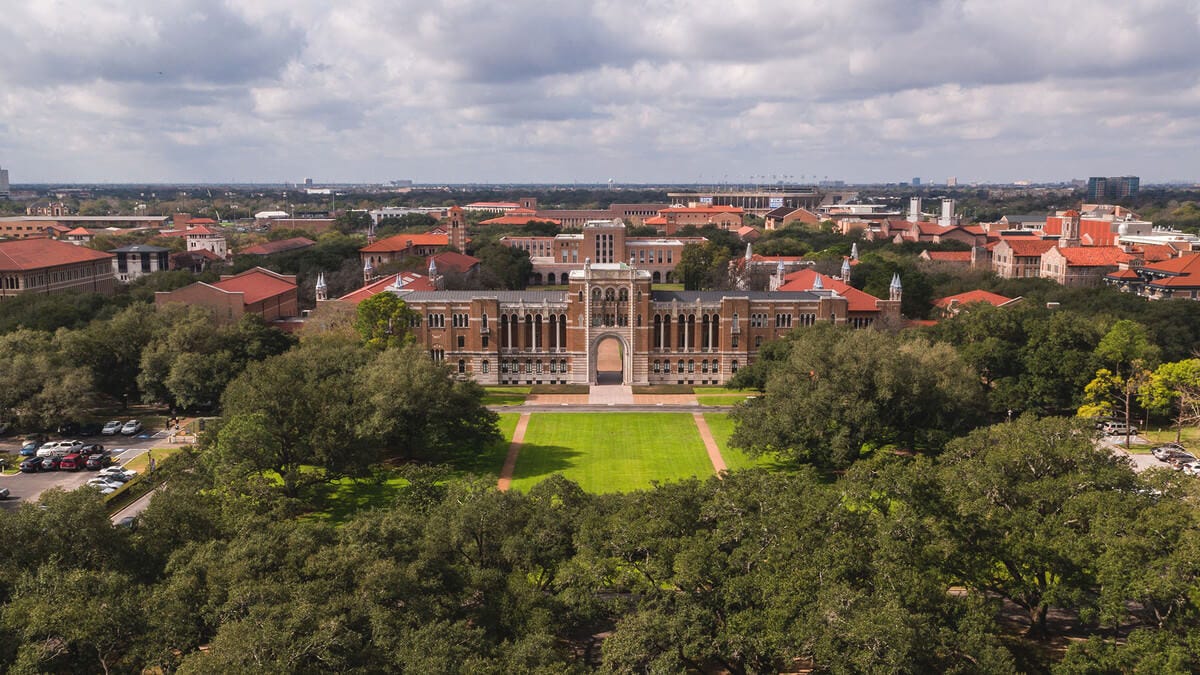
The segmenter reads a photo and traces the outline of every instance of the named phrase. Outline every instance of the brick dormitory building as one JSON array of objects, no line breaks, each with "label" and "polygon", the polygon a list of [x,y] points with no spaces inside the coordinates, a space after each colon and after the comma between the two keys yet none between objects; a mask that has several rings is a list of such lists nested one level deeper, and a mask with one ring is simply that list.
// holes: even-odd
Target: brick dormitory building
[{"label": "brick dormitory building", "polygon": [[[592,263],[588,260],[567,275],[567,290],[478,291],[410,290],[401,286],[385,289],[400,296],[416,314],[409,327],[420,344],[426,347],[435,360],[448,363],[460,374],[484,384],[594,383],[604,381],[628,384],[722,384],[756,358],[761,345],[790,331],[823,322],[867,327],[878,321],[898,320],[901,290],[896,279],[889,300],[878,300],[859,291],[839,290],[839,281],[810,271],[811,285],[803,291],[795,278],[781,279],[788,290],[764,291],[654,291],[651,272],[635,264],[619,262]],[[598,372],[598,353],[614,349],[620,355],[621,371]]]}]

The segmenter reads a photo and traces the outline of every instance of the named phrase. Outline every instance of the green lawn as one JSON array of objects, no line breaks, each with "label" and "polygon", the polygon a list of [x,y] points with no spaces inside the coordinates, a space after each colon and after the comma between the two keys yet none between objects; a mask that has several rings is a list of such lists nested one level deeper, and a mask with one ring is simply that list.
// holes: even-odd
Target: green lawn
[{"label": "green lawn", "polygon": [[739,449],[730,448],[728,442],[734,431],[734,423],[727,413],[705,413],[704,417],[726,463],[728,470],[733,470],[751,468],[766,468],[770,469],[783,468],[776,459],[770,456],[761,456],[757,458],[752,458]]},{"label": "green lawn", "polygon": [[483,404],[487,406],[512,405],[518,405],[523,404],[530,393],[531,386],[490,386],[484,387],[485,393],[483,400]]},{"label": "green lawn", "polygon": [[500,413],[498,426],[502,436],[501,440],[471,456],[460,458],[452,462],[453,466],[463,474],[472,474],[480,476],[493,476],[498,478],[520,415],[516,413]]},{"label": "green lawn", "polygon": [[154,459],[157,467],[165,459],[181,451],[183,446],[154,448],[137,456],[123,466],[127,469],[131,469],[143,473],[147,470],[150,458]]},{"label": "green lawn", "polygon": [[698,404],[706,406],[730,406],[741,402],[748,398],[759,395],[759,391],[752,389],[730,389],[719,386],[699,386],[694,388]]},{"label": "green lawn", "polygon": [[[1140,435],[1151,441],[1155,445],[1176,441],[1176,430],[1173,428],[1166,428],[1161,430],[1148,430],[1142,431]],[[1184,427],[1182,431],[1180,442],[1186,447],[1200,447],[1200,428],[1192,427]]]},{"label": "green lawn", "polygon": [[537,413],[531,416],[521,453],[517,461],[513,484],[514,489],[525,490],[552,474],[560,473],[579,484],[587,491],[597,493],[624,492],[651,487],[652,480],[661,482],[713,475],[712,467],[691,414],[634,413],[623,414]]},{"label": "green lawn", "polygon": [[314,498],[314,502],[320,505],[319,509],[306,514],[305,518],[340,524],[348,520],[360,511],[392,505],[403,489],[408,485],[408,481],[397,475],[382,471],[378,476],[365,479],[342,478],[316,487],[318,493]]}]

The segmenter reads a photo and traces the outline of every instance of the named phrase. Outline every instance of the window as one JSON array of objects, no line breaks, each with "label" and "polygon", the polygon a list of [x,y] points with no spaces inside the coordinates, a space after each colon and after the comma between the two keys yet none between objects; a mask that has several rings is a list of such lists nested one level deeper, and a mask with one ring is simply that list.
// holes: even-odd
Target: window
[{"label": "window", "polygon": [[681,358],[679,361],[678,359],[677,369],[678,373],[683,373],[684,371],[684,362]]},{"label": "window", "polygon": [[653,363],[653,372],[656,373],[660,373],[661,371],[661,367],[660,360],[654,360]]},{"label": "window", "polygon": [[762,342],[763,339],[761,335],[760,336],[756,336],[755,339],[754,344],[755,348],[759,348],[761,346]]},{"label": "window", "polygon": [[421,326],[422,318],[420,314],[415,314],[410,316],[409,323],[410,327],[414,328],[418,328]]},{"label": "window", "polygon": [[458,371],[461,375],[466,372],[465,364],[465,360],[459,358],[458,363]]},{"label": "window", "polygon": [[532,361],[530,360],[526,360],[525,367],[525,373],[528,374],[532,372]]},{"label": "window", "polygon": [[428,324],[430,328],[445,328],[444,314],[429,314],[428,319]]},{"label": "window", "polygon": [[687,362],[687,372],[689,373],[693,373],[695,372],[694,361],[689,359]]},{"label": "window", "polygon": [[461,350],[461,349],[465,348],[465,336],[459,335],[457,338],[457,348]]},{"label": "window", "polygon": [[790,328],[792,321],[792,314],[775,314],[775,328]]},{"label": "window", "polygon": [[481,363],[481,372],[485,374],[489,372],[489,361],[484,359]]},{"label": "window", "polygon": [[739,347],[739,335],[735,334],[731,336],[731,348],[735,349]]},{"label": "window", "polygon": [[488,348],[489,344],[489,336],[485,335],[481,337],[481,344],[482,348]]},{"label": "window", "polygon": [[488,315],[485,313],[481,315],[480,325],[481,323],[481,330],[488,330]]},{"label": "window", "polygon": [[733,360],[731,363],[731,373],[735,374],[739,371],[738,370],[739,365],[737,360]]},{"label": "window", "polygon": [[430,351],[431,357],[434,362],[439,363],[444,361],[445,353],[443,349],[434,349]]},{"label": "window", "polygon": [[543,374],[543,364],[542,362],[539,358],[536,362],[536,373],[539,375]]},{"label": "window", "polygon": [[702,360],[702,371],[700,372],[706,373],[710,372],[709,371],[709,364],[708,360]]}]

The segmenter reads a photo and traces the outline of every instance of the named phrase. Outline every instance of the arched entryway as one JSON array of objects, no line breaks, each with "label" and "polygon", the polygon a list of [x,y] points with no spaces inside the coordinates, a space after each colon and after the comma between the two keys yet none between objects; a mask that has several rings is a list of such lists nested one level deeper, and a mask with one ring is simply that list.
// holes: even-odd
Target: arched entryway
[{"label": "arched entryway", "polygon": [[626,356],[623,341],[616,335],[601,336],[594,345],[595,383],[600,384],[620,385],[624,383],[624,376]]}]

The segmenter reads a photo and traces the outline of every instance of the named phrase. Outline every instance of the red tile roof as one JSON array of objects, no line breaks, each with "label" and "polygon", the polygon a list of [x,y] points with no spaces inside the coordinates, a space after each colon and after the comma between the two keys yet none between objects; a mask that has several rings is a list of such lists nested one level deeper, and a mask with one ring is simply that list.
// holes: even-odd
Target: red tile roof
[{"label": "red tile roof", "polygon": [[1058,250],[1066,259],[1068,266],[1075,267],[1086,267],[1117,266],[1123,253],[1122,249],[1112,246],[1095,246],[1091,247],[1075,247],[1059,248]]},{"label": "red tile roof", "polygon": [[356,305],[366,299],[386,290],[394,285],[399,281],[401,288],[417,291],[432,291],[437,289],[427,276],[412,272],[402,272],[396,275],[390,275],[366,285],[339,298],[338,301],[346,302]]},{"label": "red tile roof", "polygon": [[0,271],[26,271],[87,262],[113,259],[114,255],[65,242],[39,237],[0,242]]},{"label": "red tile roof", "polygon": [[194,235],[208,235],[219,234],[203,225],[198,226],[187,229],[184,234],[189,236]]},{"label": "red tile roof", "polygon": [[816,278],[820,277],[824,288],[835,291],[848,299],[848,310],[858,312],[877,311],[879,299],[853,287],[838,279],[824,275],[810,269],[805,269],[784,276],[785,283],[779,287],[779,291],[805,291],[812,290]]},{"label": "red tile roof", "polygon": [[242,255],[269,255],[277,253],[306,248],[313,246],[316,242],[310,239],[303,237],[294,237],[275,241],[271,241],[253,246],[248,247],[238,252]]},{"label": "red tile roof", "polygon": [[522,207],[519,203],[509,202],[474,202],[466,205],[466,207],[471,208],[509,208],[514,209]]},{"label": "red tile roof", "polygon": [[1200,273],[1200,255],[1192,254],[1156,263],[1152,265],[1145,265],[1144,269],[1151,270],[1155,272],[1174,274],[1193,274]]},{"label": "red tile roof", "polygon": [[361,252],[396,252],[403,251],[415,246],[446,246],[450,243],[448,235],[442,234],[398,234],[375,242],[360,249]]},{"label": "red tile roof", "polygon": [[460,273],[467,273],[481,262],[479,258],[452,251],[445,251],[426,258],[426,268],[431,260],[435,262],[439,272],[443,272],[450,271]]},{"label": "red tile roof", "polygon": [[982,302],[990,304],[998,307],[1013,301],[1013,299],[994,293],[982,290],[973,290],[962,293],[937,299],[934,304],[940,308],[946,308],[956,305],[963,305]]},{"label": "red tile roof", "polygon": [[287,277],[265,269],[256,267],[234,276],[224,278],[209,285],[228,292],[244,292],[244,304],[252,304],[297,288],[294,277]]},{"label": "red tile roof", "polygon": [[950,262],[971,262],[971,251],[925,251],[931,261]]},{"label": "red tile roof", "polygon": [[90,236],[93,234],[89,230],[81,226],[66,232],[65,234],[74,236],[79,235],[86,236]]},{"label": "red tile roof", "polygon": [[1056,246],[1055,240],[1048,240],[1030,237],[1002,237],[1001,240],[1011,248],[1015,256],[1030,257],[1039,257],[1047,251]]},{"label": "red tile roof", "polygon": [[201,226],[208,225],[217,225],[216,221],[210,218],[201,217],[199,218],[192,218],[187,222],[191,225]]},{"label": "red tile roof", "polygon": [[[1087,239],[1093,246],[1110,246],[1116,244],[1116,234],[1113,229],[1113,221],[1083,218],[1080,222],[1080,239]],[[1063,216],[1050,216],[1043,229],[1044,234],[1061,236]]]},{"label": "red tile roof", "polygon": [[744,213],[744,209],[740,207],[726,206],[703,206],[699,207],[670,207],[659,210],[659,214],[676,213],[705,213],[709,214],[716,213],[729,213],[740,214]]},{"label": "red tile roof", "polygon": [[1106,275],[1107,278],[1120,279],[1128,279],[1135,280],[1140,279],[1140,276],[1134,271],[1130,269],[1122,269],[1110,273]]},{"label": "red tile roof", "polygon": [[652,226],[657,225],[666,225],[667,223],[666,217],[661,215],[650,217],[643,219],[643,224]]},{"label": "red tile roof", "polygon": [[1191,274],[1180,276],[1163,278],[1152,281],[1147,285],[1158,287],[1185,288],[1200,288],[1200,276]]},{"label": "red tile roof", "polygon": [[557,225],[561,225],[561,221],[557,219],[538,217],[535,212],[528,210],[515,210],[505,215],[480,222],[479,225],[513,225],[518,226],[525,225],[531,222],[548,222]]}]

